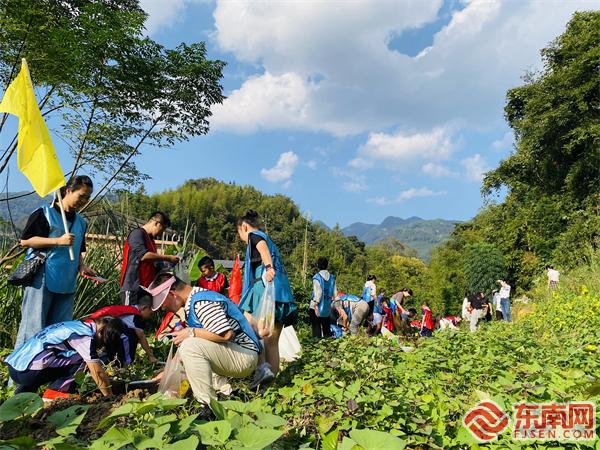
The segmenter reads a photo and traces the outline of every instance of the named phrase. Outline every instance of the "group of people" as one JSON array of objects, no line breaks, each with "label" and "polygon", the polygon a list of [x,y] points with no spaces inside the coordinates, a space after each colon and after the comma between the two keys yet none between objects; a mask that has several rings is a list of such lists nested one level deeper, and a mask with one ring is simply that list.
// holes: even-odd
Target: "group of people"
[{"label": "group of people", "polygon": [[403,288],[394,293],[391,297],[387,297],[384,289],[377,290],[377,278],[374,274],[368,276],[360,296],[344,293],[338,289],[335,276],[328,271],[328,258],[320,257],[317,261],[318,272],[313,276],[313,290],[308,312],[313,337],[318,339],[333,337],[340,337],[346,334],[357,334],[362,326],[369,335],[396,333],[407,334],[417,333],[421,336],[430,337],[436,326],[432,311],[426,302],[422,302],[421,309],[422,315],[420,320],[416,319],[417,313],[416,309],[408,306],[408,301],[413,295],[413,291],[408,288]]},{"label": "group of people", "polygon": [[[205,257],[198,263],[202,274],[197,286],[192,286],[166,270],[179,262],[179,257],[159,254],[154,240],[169,226],[168,214],[155,211],[144,225],[131,231],[125,244],[120,286],[121,301],[74,321],[73,306],[78,274],[94,276],[96,272],[84,264],[86,222],[77,211],[88,202],[93,189],[92,180],[86,176],[76,176],[62,190],[63,204],[70,230],[65,231],[56,201],[33,211],[22,234],[21,245],[27,248],[26,259],[34,258],[41,251],[45,256],[44,263],[24,290],[21,320],[14,350],[4,361],[17,392],[34,392],[46,384],[45,400],[68,396],[76,391],[75,374],[87,368],[103,395],[111,395],[111,382],[104,368],[106,364],[128,365],[135,357],[137,343],[141,345],[151,362],[157,362],[146,338],[145,325],[153,314],[160,310],[177,315],[177,325],[166,334],[175,344],[192,391],[197,400],[207,405],[216,397],[213,382],[214,376],[244,378],[254,374],[250,387],[264,386],[274,379],[279,369],[278,340],[283,327],[297,322],[297,310],[283,262],[277,246],[261,228],[258,214],[250,209],[237,222],[238,235],[247,247],[241,300],[236,304],[227,297],[227,278],[214,271],[214,261]],[[266,286],[273,285],[275,305],[274,326],[269,334],[258,333],[255,314]],[[69,258],[69,246],[77,257]]]},{"label": "group of people", "polygon": [[486,296],[484,292],[470,293],[466,293],[462,306],[462,319],[469,323],[470,331],[475,332],[480,321],[488,322],[493,320],[494,312],[496,320],[503,320],[507,322],[512,322],[512,316],[510,300],[511,286],[504,280],[497,280],[499,288],[492,291],[491,296],[491,300]]},{"label": "group of people", "polygon": [[375,275],[369,275],[364,285],[362,295],[358,296],[344,293],[338,290],[335,276],[328,271],[328,260],[322,257],[317,260],[318,271],[313,277],[313,291],[308,313],[313,337],[318,339],[332,337],[341,337],[344,333],[357,334],[362,325],[368,334],[373,335],[381,333],[388,336],[393,333],[431,337],[435,329],[445,330],[458,329],[460,323],[464,320],[472,332],[476,331],[479,321],[492,321],[494,312],[497,320],[512,321],[510,302],[511,286],[504,280],[497,280],[499,288],[491,292],[491,300],[482,292],[466,294],[463,303],[461,316],[435,316],[426,301],[421,302],[421,316],[418,320],[416,308],[408,306],[407,300],[413,296],[413,290],[406,288],[402,288],[388,298],[384,289],[377,291]]},{"label": "group of people", "polygon": [[[88,202],[93,190],[92,180],[86,176],[75,176],[61,190],[69,231],[64,229],[59,207],[56,202],[41,207],[31,214],[23,231],[21,245],[27,249],[26,259],[32,259],[43,253],[46,259],[24,290],[20,323],[14,350],[4,361],[18,392],[34,391],[48,384],[45,397],[49,399],[68,395],[75,391],[74,375],[86,367],[104,395],[111,395],[111,383],[104,369],[106,363],[128,364],[135,358],[138,342],[152,363],[157,361],[147,340],[145,326],[153,314],[160,310],[170,313],[173,319],[163,335],[176,345],[195,398],[207,405],[215,396],[214,377],[243,378],[253,375],[251,389],[270,383],[278,373],[280,364],[278,343],[283,327],[297,323],[298,313],[281,255],[276,245],[262,229],[258,214],[250,209],[237,222],[238,235],[246,246],[245,266],[241,298],[239,303],[229,300],[227,278],[215,270],[214,261],[206,256],[198,264],[201,274],[196,287],[177,277],[171,270],[179,261],[179,256],[159,254],[154,240],[170,226],[168,215],[160,211],[152,213],[144,225],[131,231],[125,243],[120,281],[120,302],[73,321],[73,305],[78,275],[95,276],[96,272],[85,264],[87,223],[77,211]],[[483,292],[465,295],[461,316],[435,317],[428,304],[422,301],[420,319],[415,308],[408,305],[414,291],[404,287],[388,297],[383,289],[377,290],[375,274],[368,276],[360,296],[338,291],[335,274],[328,272],[328,258],[322,257],[317,260],[318,271],[313,278],[313,291],[308,313],[314,338],[340,337],[347,333],[356,335],[363,326],[369,335],[395,333],[430,337],[435,329],[455,329],[463,319],[475,331],[480,320],[492,320],[494,310],[497,320],[511,321],[510,296],[511,286],[504,280],[498,280],[499,288],[493,292],[491,302]],[[272,289],[274,301],[274,325],[267,334],[260,328],[256,315],[267,286]],[[555,290],[558,283],[558,272],[548,266],[548,287]],[[76,258],[69,256],[70,247]]]}]

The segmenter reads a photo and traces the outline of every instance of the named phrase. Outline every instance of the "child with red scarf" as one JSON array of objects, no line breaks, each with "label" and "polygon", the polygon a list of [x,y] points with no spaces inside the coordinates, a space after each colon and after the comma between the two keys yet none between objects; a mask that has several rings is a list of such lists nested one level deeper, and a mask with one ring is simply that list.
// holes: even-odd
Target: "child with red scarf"
[{"label": "child with red scarf", "polygon": [[434,321],[432,312],[426,302],[423,302],[422,307],[422,312],[423,314],[421,323],[420,336],[425,337],[431,337],[434,329]]},{"label": "child with red scarf", "polygon": [[382,304],[383,327],[392,332],[394,331],[393,311],[389,304],[389,300],[386,298],[382,298],[381,304]]},{"label": "child with red scarf", "polygon": [[219,293],[224,296],[228,297],[228,292],[229,284],[227,279],[224,274],[215,271],[215,265],[213,259],[205,255],[198,263],[198,267],[202,275],[198,280],[197,285],[202,288]]}]

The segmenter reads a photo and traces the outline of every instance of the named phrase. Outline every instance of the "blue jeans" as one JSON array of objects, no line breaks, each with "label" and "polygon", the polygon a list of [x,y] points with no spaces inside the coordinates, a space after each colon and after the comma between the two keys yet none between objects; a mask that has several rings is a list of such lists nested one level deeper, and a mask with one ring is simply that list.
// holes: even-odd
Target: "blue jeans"
[{"label": "blue jeans", "polygon": [[46,286],[44,268],[42,268],[35,277],[32,284],[24,289],[21,311],[21,320],[15,344],[16,349],[38,332],[49,325],[73,319],[73,306],[75,293],[67,294],[62,294],[50,292]]},{"label": "blue jeans", "polygon": [[512,322],[512,318],[510,304],[510,300],[507,298],[502,298],[500,301],[502,310],[503,318],[503,320],[510,322]]}]

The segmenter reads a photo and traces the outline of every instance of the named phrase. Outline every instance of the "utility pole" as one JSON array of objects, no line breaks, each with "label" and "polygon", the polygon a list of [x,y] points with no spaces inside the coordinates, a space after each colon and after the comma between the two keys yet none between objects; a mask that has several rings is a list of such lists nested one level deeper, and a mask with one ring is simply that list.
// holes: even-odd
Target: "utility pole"
[{"label": "utility pole", "polygon": [[303,285],[306,286],[308,267],[307,268],[308,262],[308,225],[309,221],[310,213],[307,212],[305,216],[305,232],[304,239],[303,262],[303,270],[302,268],[303,276]]}]

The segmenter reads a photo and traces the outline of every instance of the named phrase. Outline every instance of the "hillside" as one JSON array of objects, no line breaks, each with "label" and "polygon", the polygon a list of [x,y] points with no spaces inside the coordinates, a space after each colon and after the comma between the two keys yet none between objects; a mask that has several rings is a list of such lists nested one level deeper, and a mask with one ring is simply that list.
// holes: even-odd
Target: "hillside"
[{"label": "hillside", "polygon": [[342,229],[345,236],[355,236],[360,240],[369,245],[386,240],[390,238],[394,238],[415,249],[421,258],[429,260],[432,248],[437,245],[446,241],[456,225],[459,221],[444,220],[444,219],[427,220],[417,217],[410,217],[406,219],[390,216],[385,219],[379,224],[354,223]]},{"label": "hillside", "polygon": [[[37,195],[33,194],[10,200],[9,204],[10,208],[10,213],[15,224],[18,229],[22,229],[26,222],[27,217],[39,206],[50,202],[52,198],[51,194],[44,199],[42,199]],[[10,220],[7,202],[3,200],[7,197],[5,193],[0,200],[0,218],[8,221]],[[8,198],[16,197],[27,194],[26,190],[21,192],[8,192]]]}]

